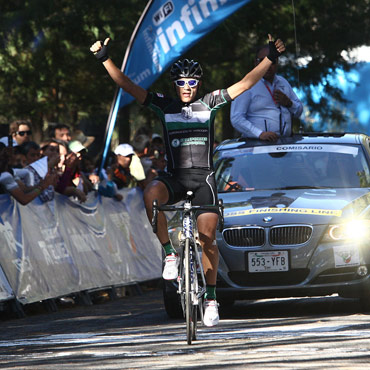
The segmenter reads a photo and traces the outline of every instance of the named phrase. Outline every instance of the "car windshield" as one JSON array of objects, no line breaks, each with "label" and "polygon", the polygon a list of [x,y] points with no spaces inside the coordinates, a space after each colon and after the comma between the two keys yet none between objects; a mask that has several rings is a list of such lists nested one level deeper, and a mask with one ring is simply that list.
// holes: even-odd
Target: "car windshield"
[{"label": "car windshield", "polygon": [[352,145],[320,144],[295,144],[291,145],[282,145],[260,146],[238,149],[222,150],[215,153],[216,180],[219,192],[240,191],[271,189],[318,188],[357,188],[370,186],[370,175],[369,166],[361,146]]}]

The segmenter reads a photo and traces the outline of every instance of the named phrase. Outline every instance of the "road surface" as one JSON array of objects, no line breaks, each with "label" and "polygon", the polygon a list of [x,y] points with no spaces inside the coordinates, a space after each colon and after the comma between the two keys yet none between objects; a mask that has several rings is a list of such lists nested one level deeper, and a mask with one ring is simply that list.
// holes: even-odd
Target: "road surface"
[{"label": "road surface", "polygon": [[223,315],[219,325],[213,328],[200,327],[197,341],[190,346],[186,344],[185,327],[182,320],[169,320],[164,311],[160,289],[144,289],[142,295],[124,297],[91,306],[76,305],[49,313],[39,307],[22,319],[2,318],[0,336],[0,368],[5,369],[179,369],[327,369],[370,369],[370,316],[361,312],[357,301],[335,297],[249,301],[238,301],[235,306]]}]

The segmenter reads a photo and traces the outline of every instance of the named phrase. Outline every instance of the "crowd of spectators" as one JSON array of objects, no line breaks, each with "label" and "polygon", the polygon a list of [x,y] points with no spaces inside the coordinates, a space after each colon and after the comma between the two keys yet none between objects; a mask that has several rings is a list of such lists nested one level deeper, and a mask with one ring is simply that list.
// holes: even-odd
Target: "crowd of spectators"
[{"label": "crowd of spectators", "polygon": [[[96,127],[88,132],[86,128],[89,122],[85,122],[72,132],[68,125],[61,123],[49,123],[47,133],[48,139],[40,143],[33,140],[31,122],[23,120],[18,120],[9,124],[9,133],[0,139],[0,194],[8,193],[23,205],[27,204],[38,197],[43,203],[53,200],[56,192],[75,199],[81,203],[86,201],[89,192],[94,192],[106,197],[121,201],[123,197],[118,190],[127,187],[137,187],[143,190],[147,184],[165,169],[166,165],[163,139],[157,134],[150,135],[142,129],[138,130],[131,143],[119,143],[113,150],[108,152],[102,166],[102,159],[103,145],[100,134],[98,139],[91,135],[98,132]],[[100,147],[95,146],[99,141]]]}]

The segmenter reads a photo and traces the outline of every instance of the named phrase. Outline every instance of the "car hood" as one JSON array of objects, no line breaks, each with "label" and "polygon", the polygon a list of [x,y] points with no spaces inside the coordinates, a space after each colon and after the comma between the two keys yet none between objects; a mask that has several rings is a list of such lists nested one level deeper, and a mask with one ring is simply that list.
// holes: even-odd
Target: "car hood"
[{"label": "car hood", "polygon": [[266,190],[246,192],[240,192],[220,193],[218,197],[224,201],[224,207],[225,227],[236,225],[246,225],[250,224],[266,226],[266,221],[270,225],[292,223],[303,223],[316,224],[339,223],[349,218],[360,217],[370,218],[370,189],[366,188],[358,189],[304,189],[282,190]]}]

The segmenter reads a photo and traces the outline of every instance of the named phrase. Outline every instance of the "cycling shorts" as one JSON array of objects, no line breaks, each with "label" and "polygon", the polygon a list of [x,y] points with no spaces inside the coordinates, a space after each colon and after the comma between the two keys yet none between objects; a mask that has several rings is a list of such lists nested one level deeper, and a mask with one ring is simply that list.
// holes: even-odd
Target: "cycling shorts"
[{"label": "cycling shorts", "polygon": [[[191,191],[195,194],[191,204],[195,205],[214,205],[218,204],[216,184],[213,170],[201,169],[177,169],[172,173],[167,173],[156,178],[155,179],[164,183],[169,193],[169,200],[167,204],[173,204],[185,199],[187,191]],[[198,211],[197,216],[202,213],[217,213],[217,211]]]}]

